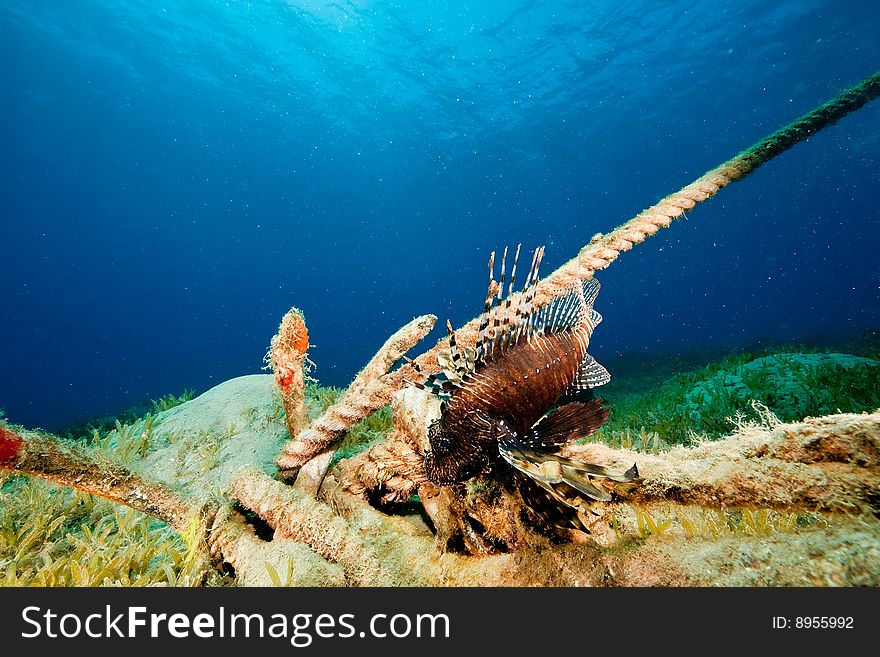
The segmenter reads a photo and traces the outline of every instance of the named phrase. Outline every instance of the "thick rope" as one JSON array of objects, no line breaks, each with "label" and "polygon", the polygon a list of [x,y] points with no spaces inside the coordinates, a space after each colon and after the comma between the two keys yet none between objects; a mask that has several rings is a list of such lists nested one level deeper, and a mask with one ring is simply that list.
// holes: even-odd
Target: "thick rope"
[{"label": "thick rope", "polygon": [[0,471],[7,470],[14,473],[41,477],[59,485],[81,490],[146,513],[171,525],[181,533],[185,533],[199,511],[212,518],[215,509],[208,506],[200,509],[197,503],[162,483],[148,479],[107,458],[98,452],[84,449],[73,444],[65,444],[49,434],[0,425]]},{"label": "thick rope", "polygon": [[[424,315],[411,321],[392,335],[358,375],[340,399],[304,429],[298,432],[292,440],[285,444],[277,459],[282,478],[290,482],[296,478],[301,467],[329,448],[359,421],[390,402],[393,394],[403,383],[392,389],[386,383],[387,372],[407,351],[417,344],[433,329],[436,319],[434,315]],[[313,483],[308,486],[317,491],[333,453],[327,453],[316,467],[316,471],[312,475]]]},{"label": "thick rope", "polygon": [[555,271],[539,285],[537,306],[547,302],[577,282],[591,278],[595,272],[609,266],[619,255],[670,224],[697,204],[710,198],[727,185],[746,176],[759,166],[803,140],[837,121],[880,95],[880,71],[770,135],[726,162],[708,172],[695,181],[642,212],[607,235],[598,235],[573,259]]},{"label": "thick rope", "polygon": [[[631,219],[608,234],[598,234],[571,260],[560,267],[538,284],[534,301],[535,307],[544,305],[566,292],[574,285],[593,277],[594,273],[607,267],[621,254],[673,222],[699,203],[712,197],[723,187],[746,176],[758,167],[813,134],[846,116],[880,95],[880,71],[772,134]],[[423,372],[430,374],[440,370],[436,359],[440,350],[448,347],[448,339],[443,339],[433,348],[416,359]],[[476,317],[456,331],[456,340],[459,346],[473,346],[477,338],[480,318]],[[404,385],[404,377],[411,378],[413,373],[409,370],[392,373],[386,381],[387,385]]]}]

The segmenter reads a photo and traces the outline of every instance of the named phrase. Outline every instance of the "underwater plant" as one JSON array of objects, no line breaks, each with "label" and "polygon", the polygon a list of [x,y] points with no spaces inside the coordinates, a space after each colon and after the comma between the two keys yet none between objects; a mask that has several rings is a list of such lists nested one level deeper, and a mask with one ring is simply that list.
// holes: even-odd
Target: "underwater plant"
[{"label": "underwater plant", "polygon": [[648,449],[651,436],[655,445],[692,444],[696,438],[720,438],[735,428],[735,419],[756,418],[752,401],[757,399],[782,421],[790,422],[831,413],[853,413],[870,412],[880,407],[880,361],[833,353],[797,354],[781,351],[755,357],[751,354],[737,354],[693,371],[679,373],[643,393],[607,394],[612,409],[609,420],[592,438],[625,448]]},{"label": "underwater plant", "polygon": [[[191,527],[180,532],[140,511],[122,507],[80,490],[60,487],[42,480],[14,477],[4,482],[0,479],[0,586],[151,586],[156,585],[191,586],[219,580],[198,543],[201,538],[198,528]],[[119,453],[114,440],[94,445],[94,449],[118,457]]]},{"label": "underwater plant", "polygon": [[195,391],[192,389],[186,389],[178,396],[169,394],[157,400],[151,400],[154,412],[157,413],[171,409],[193,399],[195,395]]}]

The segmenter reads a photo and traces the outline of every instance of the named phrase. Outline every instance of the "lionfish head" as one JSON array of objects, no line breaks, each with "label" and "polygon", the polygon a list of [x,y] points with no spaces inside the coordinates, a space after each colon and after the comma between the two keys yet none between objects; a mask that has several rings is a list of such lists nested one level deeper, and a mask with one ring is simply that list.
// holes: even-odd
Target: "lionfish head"
[{"label": "lionfish head", "polygon": [[444,426],[444,420],[442,416],[429,425],[428,434],[430,449],[425,456],[425,466],[426,474],[431,481],[442,484],[450,484],[468,479],[480,473],[490,462],[488,450],[479,448],[486,440],[474,440],[470,442],[461,440],[448,428]]}]

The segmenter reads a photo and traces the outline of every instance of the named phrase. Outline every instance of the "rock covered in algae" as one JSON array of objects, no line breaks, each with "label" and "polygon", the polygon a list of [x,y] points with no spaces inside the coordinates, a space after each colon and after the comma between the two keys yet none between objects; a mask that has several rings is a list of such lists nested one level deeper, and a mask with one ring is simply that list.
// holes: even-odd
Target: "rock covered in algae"
[{"label": "rock covered in algae", "polygon": [[239,377],[223,382],[194,399],[157,415],[153,423],[151,442],[157,447],[142,460],[132,465],[135,469],[162,481],[184,489],[196,497],[229,490],[233,473],[243,466],[255,466],[266,472],[275,472],[274,459],[284,442],[289,439],[282,402],[272,375],[257,374]]}]

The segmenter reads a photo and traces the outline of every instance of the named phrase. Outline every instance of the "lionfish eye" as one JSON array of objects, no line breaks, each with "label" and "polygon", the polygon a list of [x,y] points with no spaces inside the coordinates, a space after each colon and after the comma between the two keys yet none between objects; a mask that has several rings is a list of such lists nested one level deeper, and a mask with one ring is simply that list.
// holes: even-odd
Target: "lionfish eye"
[{"label": "lionfish eye", "polygon": [[432,449],[440,451],[448,451],[452,445],[452,441],[443,433],[441,421],[439,419],[432,422],[429,427],[429,439]]},{"label": "lionfish eye", "polygon": [[442,434],[437,435],[436,446],[444,451],[448,451],[452,447],[452,442],[449,438]]}]

